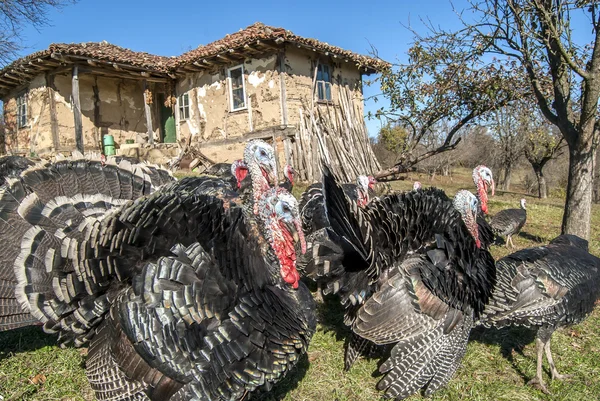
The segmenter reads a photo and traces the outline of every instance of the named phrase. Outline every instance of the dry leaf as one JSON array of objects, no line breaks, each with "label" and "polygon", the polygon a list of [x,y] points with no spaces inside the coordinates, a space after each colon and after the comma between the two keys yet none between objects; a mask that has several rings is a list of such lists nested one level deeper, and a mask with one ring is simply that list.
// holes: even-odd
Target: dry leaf
[{"label": "dry leaf", "polygon": [[31,378],[30,381],[31,383],[36,385],[40,384],[40,385],[45,383],[46,379],[46,376],[43,374],[38,374]]}]

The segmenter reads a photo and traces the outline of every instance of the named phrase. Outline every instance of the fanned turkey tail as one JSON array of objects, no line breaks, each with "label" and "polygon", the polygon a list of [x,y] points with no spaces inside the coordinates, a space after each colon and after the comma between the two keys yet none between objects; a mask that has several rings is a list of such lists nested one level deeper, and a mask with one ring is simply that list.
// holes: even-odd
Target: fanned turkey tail
[{"label": "fanned turkey tail", "polygon": [[453,376],[459,367],[466,350],[469,334],[473,324],[473,319],[467,316],[450,331],[444,330],[444,323],[432,330],[424,332],[395,344],[389,358],[380,366],[379,371],[385,374],[376,387],[380,390],[384,390],[386,397],[401,400],[407,398],[421,389],[425,397],[444,387]]},{"label": "fanned turkey tail", "polygon": [[103,292],[101,277],[107,272],[107,266],[92,266],[79,261],[92,255],[78,254],[78,244],[89,241],[102,235],[99,231],[99,222],[115,209],[129,201],[150,193],[169,180],[169,174],[162,173],[154,167],[122,161],[119,165],[112,163],[104,165],[98,161],[77,159],[30,167],[0,189],[0,240],[3,245],[0,251],[0,331],[41,322],[46,330],[52,332],[62,329],[81,334],[85,333],[106,310],[110,301],[110,294]]}]

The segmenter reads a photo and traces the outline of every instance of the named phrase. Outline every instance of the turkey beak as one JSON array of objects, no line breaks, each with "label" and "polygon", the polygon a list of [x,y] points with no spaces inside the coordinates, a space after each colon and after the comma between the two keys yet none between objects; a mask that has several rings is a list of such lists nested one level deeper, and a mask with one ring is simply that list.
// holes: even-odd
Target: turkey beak
[{"label": "turkey beak", "polygon": [[292,221],[285,223],[287,229],[296,244],[300,242],[302,253],[303,255],[306,251],[306,243],[300,220],[296,219]]},{"label": "turkey beak", "polygon": [[266,164],[261,167],[263,174],[269,183],[270,186],[275,186],[277,183],[277,178],[275,172],[275,168],[270,164]]}]

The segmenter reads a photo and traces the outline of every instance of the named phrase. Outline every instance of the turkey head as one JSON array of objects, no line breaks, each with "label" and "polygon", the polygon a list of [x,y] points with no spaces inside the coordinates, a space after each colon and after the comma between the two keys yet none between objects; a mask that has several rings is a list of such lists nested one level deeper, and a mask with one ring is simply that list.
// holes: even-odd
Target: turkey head
[{"label": "turkey head", "polygon": [[368,177],[364,175],[357,176],[357,202],[358,206],[362,207],[366,207],[370,200],[369,192],[370,188],[372,190],[374,186],[374,177],[373,180],[373,184],[371,178],[373,177]]},{"label": "turkey head", "polygon": [[296,246],[299,242],[302,253],[306,253],[306,244],[299,215],[298,203],[295,197],[285,190],[280,188],[272,188],[262,194],[258,204],[260,213],[260,219],[264,225],[265,236],[269,242],[280,264],[280,272],[281,278],[295,289],[298,287],[300,277],[296,267]]},{"label": "turkey head", "polygon": [[475,241],[478,248],[482,247],[479,237],[477,221],[478,201],[476,197],[470,192],[466,190],[460,190],[455,196],[453,202],[454,207],[460,214],[467,228]]},{"label": "turkey head", "polygon": [[488,213],[488,208],[487,204],[488,198],[487,194],[489,189],[491,188],[491,193],[494,197],[495,189],[495,185],[492,172],[489,168],[483,165],[478,165],[473,171],[473,180],[477,188],[479,198],[481,202],[481,207],[482,211],[486,214]]},{"label": "turkey head", "polygon": [[291,165],[287,164],[286,165],[284,169],[284,173],[286,177],[293,186],[294,181],[295,171],[293,167]]},{"label": "turkey head", "polygon": [[239,189],[241,188],[241,184],[248,174],[248,168],[246,164],[242,159],[238,159],[233,162],[231,166],[231,174],[236,178],[237,184],[237,188]]}]

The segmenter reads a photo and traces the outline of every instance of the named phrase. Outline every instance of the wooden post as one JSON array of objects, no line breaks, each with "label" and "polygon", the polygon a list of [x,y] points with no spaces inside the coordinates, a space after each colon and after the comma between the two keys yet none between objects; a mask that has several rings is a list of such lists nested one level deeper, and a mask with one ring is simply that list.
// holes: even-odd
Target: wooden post
[{"label": "wooden post", "polygon": [[56,104],[54,96],[54,75],[47,74],[46,77],[47,87],[47,91],[49,99],[49,105],[51,125],[51,131],[54,149],[56,153],[59,151],[60,147],[59,128],[56,110]]},{"label": "wooden post", "polygon": [[72,97],[74,117],[75,133],[76,147],[79,152],[84,153],[83,131],[82,124],[82,118],[80,102],[79,89],[78,65],[74,65],[72,75]]},{"label": "wooden post", "polygon": [[151,145],[155,144],[154,143],[154,140],[152,122],[152,118],[150,106],[148,103],[147,85],[147,81],[143,79],[144,99],[144,107],[147,126],[148,140]]},{"label": "wooden post", "polygon": [[97,77],[95,77],[95,81],[93,87],[92,87],[94,95],[94,119],[95,135],[95,139],[99,145],[100,153],[104,154],[103,140],[103,136],[101,132],[100,125],[100,107],[99,88],[97,80]]},{"label": "wooden post", "polygon": [[281,118],[281,122],[283,126],[287,126],[288,124],[287,104],[286,95],[286,90],[285,77],[284,73],[286,72],[285,67],[285,52],[280,52],[278,56],[279,60],[279,69],[280,91],[280,98]]}]

